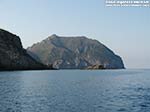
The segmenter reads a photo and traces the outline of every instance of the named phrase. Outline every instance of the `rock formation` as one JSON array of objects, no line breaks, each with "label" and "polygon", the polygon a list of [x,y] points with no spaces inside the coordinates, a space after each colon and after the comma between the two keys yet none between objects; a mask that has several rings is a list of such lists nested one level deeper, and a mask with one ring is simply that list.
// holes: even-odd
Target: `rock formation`
[{"label": "rock formation", "polygon": [[41,42],[35,44],[27,49],[29,54],[34,58],[40,61],[44,64],[49,64],[53,63],[53,67],[60,69],[81,69],[90,66],[97,65],[101,65],[106,69],[123,69],[124,67],[123,60],[112,51],[104,45],[98,41],[97,40],[89,39],[88,38],[83,36],[75,37],[61,37],[54,34]]},{"label": "rock formation", "polygon": [[38,62],[29,55],[25,49],[23,49],[21,41],[19,37],[11,33],[10,33],[7,31],[0,29],[0,70],[31,70],[44,69],[48,69],[48,67],[43,64],[42,64]]}]

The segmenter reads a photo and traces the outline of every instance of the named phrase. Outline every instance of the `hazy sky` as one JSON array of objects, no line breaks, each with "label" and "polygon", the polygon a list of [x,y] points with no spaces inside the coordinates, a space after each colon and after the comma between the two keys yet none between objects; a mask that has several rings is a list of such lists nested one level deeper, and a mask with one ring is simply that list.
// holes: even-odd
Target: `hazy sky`
[{"label": "hazy sky", "polygon": [[112,8],[105,7],[105,0],[0,0],[0,28],[4,29],[19,35],[25,48],[31,45],[36,42],[40,41],[46,38],[52,34],[56,34],[61,36],[72,36],[83,35],[98,40],[107,46],[114,51],[114,52],[122,57],[127,68],[150,68],[150,8],[142,8],[138,7],[134,8],[128,7],[110,7]]}]

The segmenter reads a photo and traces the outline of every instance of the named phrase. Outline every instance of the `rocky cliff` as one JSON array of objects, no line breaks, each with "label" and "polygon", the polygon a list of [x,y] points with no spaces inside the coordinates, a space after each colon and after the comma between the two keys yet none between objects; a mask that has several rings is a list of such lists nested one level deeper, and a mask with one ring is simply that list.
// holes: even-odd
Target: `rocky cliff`
[{"label": "rocky cliff", "polygon": [[36,59],[40,61],[45,64],[49,64],[53,63],[53,67],[61,69],[81,69],[89,66],[96,65],[101,65],[106,69],[120,69],[124,68],[123,60],[112,51],[104,45],[98,41],[97,40],[89,39],[88,38],[83,36],[75,37],[62,37],[55,35],[53,35],[49,37],[41,42],[35,44],[27,49],[29,54]]},{"label": "rocky cliff", "polygon": [[0,29],[0,70],[23,70],[40,69],[48,69],[48,67],[36,61],[29,55],[28,54],[24,48],[23,50],[22,44],[19,37],[7,31]]}]

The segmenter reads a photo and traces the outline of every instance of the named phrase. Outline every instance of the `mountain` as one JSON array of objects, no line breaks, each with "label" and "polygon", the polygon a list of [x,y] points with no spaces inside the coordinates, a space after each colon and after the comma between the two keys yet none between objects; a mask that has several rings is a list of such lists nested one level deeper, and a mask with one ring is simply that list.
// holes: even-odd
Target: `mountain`
[{"label": "mountain", "polygon": [[23,70],[40,69],[47,69],[49,68],[45,65],[38,62],[29,55],[25,49],[23,49],[21,41],[19,37],[7,31],[0,29],[0,70]]},{"label": "mountain", "polygon": [[53,64],[53,67],[61,69],[80,69],[85,68],[89,66],[98,65],[102,66],[106,69],[123,69],[124,67],[124,65],[122,59],[111,51],[111,50],[97,40],[89,39],[88,38],[83,36],[75,37],[61,37],[54,34],[41,42],[35,44],[27,49],[28,53],[34,58],[40,61],[44,64]]}]

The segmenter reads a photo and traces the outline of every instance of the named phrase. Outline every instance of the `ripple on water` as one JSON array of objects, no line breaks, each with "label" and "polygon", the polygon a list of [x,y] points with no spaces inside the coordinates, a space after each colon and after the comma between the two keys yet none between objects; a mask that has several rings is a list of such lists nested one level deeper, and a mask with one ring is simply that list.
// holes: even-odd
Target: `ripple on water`
[{"label": "ripple on water", "polygon": [[146,71],[146,72],[138,70],[136,71],[129,70],[99,71],[64,71],[66,70],[60,72],[56,71],[40,71],[10,72],[4,72],[0,73],[0,112],[149,112],[150,108],[150,86],[149,88],[150,82],[150,71]]}]

